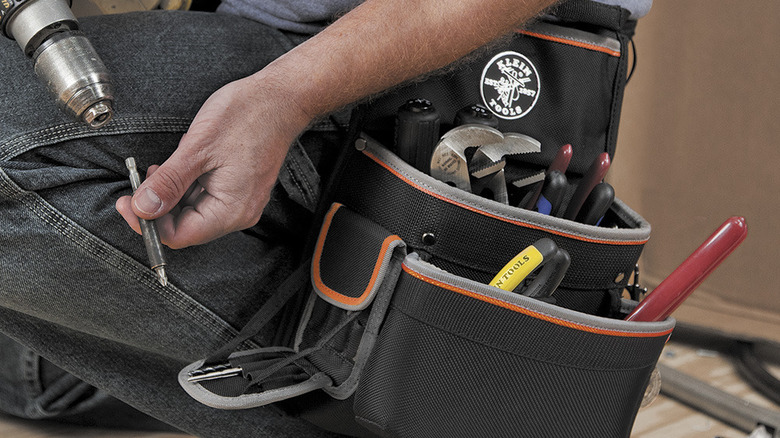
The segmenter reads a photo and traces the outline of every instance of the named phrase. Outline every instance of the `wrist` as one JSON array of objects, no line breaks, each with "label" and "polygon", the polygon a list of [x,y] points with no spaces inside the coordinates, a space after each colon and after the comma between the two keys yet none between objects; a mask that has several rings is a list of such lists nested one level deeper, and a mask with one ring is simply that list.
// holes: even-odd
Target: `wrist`
[{"label": "wrist", "polygon": [[317,115],[307,108],[298,90],[281,74],[277,74],[276,69],[270,65],[262,70],[246,78],[250,86],[247,97],[252,103],[252,109],[257,119],[263,119],[265,123],[272,123],[278,133],[294,139],[305,130]]},{"label": "wrist", "polygon": [[[322,115],[313,103],[313,99],[308,92],[309,84],[305,83],[305,79],[296,77],[297,72],[284,65],[284,55],[247,79],[252,80],[253,98],[263,109],[259,117],[266,117],[271,116],[286,127],[296,130],[296,136],[310,125],[312,121]],[[281,118],[273,117],[275,115]]]}]

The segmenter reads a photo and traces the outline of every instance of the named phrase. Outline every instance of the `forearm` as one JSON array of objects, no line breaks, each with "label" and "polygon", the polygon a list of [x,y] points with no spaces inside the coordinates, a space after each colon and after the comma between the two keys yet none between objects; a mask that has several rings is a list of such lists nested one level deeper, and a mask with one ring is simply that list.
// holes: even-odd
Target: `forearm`
[{"label": "forearm", "polygon": [[[148,177],[131,200],[129,196],[119,199],[117,208],[130,225],[138,231],[138,218],[157,219],[164,244],[177,248],[203,243],[257,223],[268,200],[289,145],[315,118],[410,79],[444,66],[504,34],[536,15],[555,0],[368,0],[320,33],[249,77],[230,83],[216,92],[205,102],[174,154]],[[181,199],[190,187],[197,195]]]},{"label": "forearm", "polygon": [[368,0],[317,35],[277,60],[255,76],[267,86],[278,87],[291,104],[295,105],[309,120],[418,76],[449,64],[485,44],[509,32],[555,2],[549,0]]}]

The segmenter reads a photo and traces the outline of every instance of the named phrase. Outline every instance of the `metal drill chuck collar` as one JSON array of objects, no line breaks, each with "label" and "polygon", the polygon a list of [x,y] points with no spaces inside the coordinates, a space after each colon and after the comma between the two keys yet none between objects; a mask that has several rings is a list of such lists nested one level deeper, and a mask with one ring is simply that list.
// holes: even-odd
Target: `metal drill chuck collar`
[{"label": "metal drill chuck collar", "polygon": [[70,9],[70,0],[0,0],[0,27],[7,38],[15,39],[26,55],[33,59],[35,73],[54,96],[59,106],[76,118],[92,128],[100,128],[112,118],[114,97],[109,72],[87,37],[78,30],[78,22]]},{"label": "metal drill chuck collar", "polygon": [[41,45],[33,54],[35,73],[40,77],[57,99],[58,103],[63,109],[93,128],[98,128],[106,124],[113,116],[113,89],[108,71],[98,55],[87,38],[79,32],[70,31],[57,33]]}]

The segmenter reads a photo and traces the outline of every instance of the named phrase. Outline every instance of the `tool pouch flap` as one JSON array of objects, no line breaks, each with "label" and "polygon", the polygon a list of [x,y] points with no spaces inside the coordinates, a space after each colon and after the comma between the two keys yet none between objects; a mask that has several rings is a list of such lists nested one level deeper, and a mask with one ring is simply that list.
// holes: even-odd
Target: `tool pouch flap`
[{"label": "tool pouch flap", "polygon": [[406,253],[405,244],[400,238],[373,222],[357,214],[340,204],[334,203],[325,217],[317,243],[312,264],[312,283],[313,291],[303,312],[294,344],[296,349],[314,351],[307,357],[315,367],[326,372],[332,380],[332,384],[322,389],[336,399],[345,399],[354,392],[362,369],[373,347],[400,271],[401,263]]},{"label": "tool pouch flap", "polygon": [[[223,361],[220,356],[196,362],[183,369],[179,376],[180,384],[192,397],[209,406],[224,409],[244,409],[281,401],[321,388],[335,399],[347,399],[355,390],[362,370],[374,345],[405,255],[405,243],[397,236],[335,202],[325,217],[310,266],[310,291],[308,300],[301,313],[299,327],[292,347],[274,347],[232,352]],[[269,318],[269,314],[263,307],[246,326],[237,339],[250,339]]]},{"label": "tool pouch flap", "polygon": [[[317,295],[325,301],[341,309],[358,311],[366,308],[373,300],[390,265],[393,249],[404,244],[398,236],[392,235],[375,223],[366,220],[339,204],[334,204],[324,221],[315,251],[311,271],[313,288]],[[366,263],[367,260],[376,260],[375,264]]]}]

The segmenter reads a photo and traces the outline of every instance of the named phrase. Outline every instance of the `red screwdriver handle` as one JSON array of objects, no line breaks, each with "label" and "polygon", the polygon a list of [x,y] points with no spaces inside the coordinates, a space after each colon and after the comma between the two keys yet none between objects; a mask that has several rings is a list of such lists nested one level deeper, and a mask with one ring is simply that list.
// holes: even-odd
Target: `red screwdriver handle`
[{"label": "red screwdriver handle", "polygon": [[709,275],[718,265],[736,249],[747,236],[747,225],[744,218],[735,216],[728,219],[698,248],[648,295],[639,304],[626,318],[627,321],[660,321],[666,319]]}]

